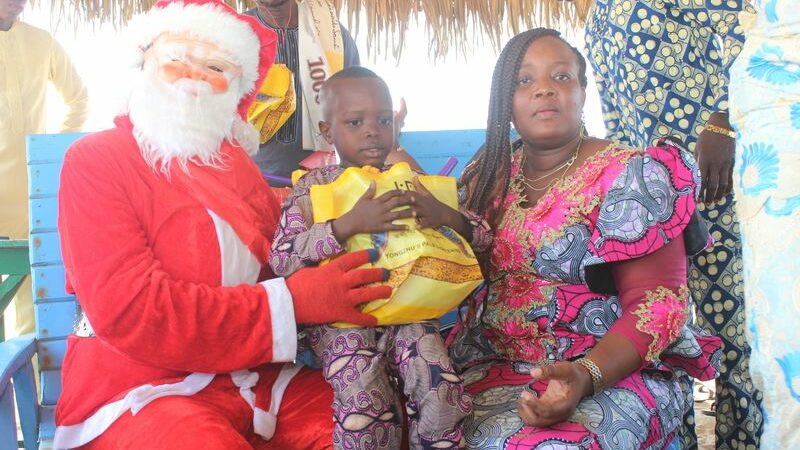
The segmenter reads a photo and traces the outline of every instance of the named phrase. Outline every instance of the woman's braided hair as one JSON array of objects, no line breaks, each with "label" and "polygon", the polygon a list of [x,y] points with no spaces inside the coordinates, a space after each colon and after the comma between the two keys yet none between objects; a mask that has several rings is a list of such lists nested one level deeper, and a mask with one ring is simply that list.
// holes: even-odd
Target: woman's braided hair
[{"label": "woman's braided hair", "polygon": [[484,143],[465,169],[461,182],[466,189],[466,208],[486,218],[494,225],[498,225],[502,215],[497,212],[508,191],[511,163],[512,146],[510,140],[510,129],[513,116],[512,104],[520,68],[524,55],[532,42],[542,37],[551,36],[561,40],[572,49],[578,61],[580,86],[587,87],[586,62],[582,54],[563,39],[558,31],[546,28],[536,28],[516,35],[505,45],[494,68],[488,112],[486,138]]}]

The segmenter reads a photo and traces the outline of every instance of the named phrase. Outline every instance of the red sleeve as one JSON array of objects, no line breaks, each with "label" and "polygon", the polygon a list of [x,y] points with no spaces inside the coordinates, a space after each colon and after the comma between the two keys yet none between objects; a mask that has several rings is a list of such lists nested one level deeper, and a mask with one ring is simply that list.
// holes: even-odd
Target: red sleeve
[{"label": "red sleeve", "polygon": [[686,257],[682,235],[679,234],[670,242],[654,252],[639,258],[624,261],[613,264],[611,268],[621,305],[622,317],[614,323],[609,331],[624,335],[636,348],[645,364],[658,359],[660,354],[679,337],[688,317],[688,290],[686,284]]},{"label": "red sleeve", "polygon": [[[247,201],[256,213],[258,217],[262,219],[259,224],[260,230],[268,239],[265,247],[262,251],[266,258],[270,254],[272,239],[276,232],[279,216],[280,218],[282,201],[281,196],[285,195],[281,189],[276,189],[269,186],[255,164],[249,156],[245,155],[251,169],[245,176],[248,181],[252,183],[252,189],[247,197]],[[270,266],[265,260],[261,273],[259,277],[259,281],[267,280],[276,277]]]},{"label": "red sleeve", "polygon": [[[279,308],[269,302],[265,287],[258,285],[243,285],[232,287],[216,287],[171,279],[151,251],[139,216],[125,187],[124,180],[133,178],[121,168],[125,163],[108,155],[123,149],[94,144],[90,139],[84,139],[73,146],[67,154],[62,171],[59,198],[59,225],[64,263],[69,281],[98,338],[111,347],[135,360],[152,366],[184,371],[223,372],[252,367],[274,360],[276,344],[272,334],[274,323],[270,311],[285,310],[285,305]],[[282,321],[295,325],[292,313]]]}]

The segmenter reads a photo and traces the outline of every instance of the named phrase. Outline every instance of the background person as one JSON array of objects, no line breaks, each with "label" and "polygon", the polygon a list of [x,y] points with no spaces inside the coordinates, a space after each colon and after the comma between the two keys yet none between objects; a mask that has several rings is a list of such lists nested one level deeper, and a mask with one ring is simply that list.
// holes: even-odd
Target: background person
[{"label": "background person", "polygon": [[[751,381],[749,369],[750,348],[744,334],[745,309],[739,225],[731,192],[735,142],[728,116],[728,69],[742,49],[744,37],[737,15],[750,6],[747,0],[715,1],[691,1],[675,0],[636,2],[624,0],[596,0],[584,30],[589,60],[593,67],[606,123],[607,138],[639,147],[651,145],[659,138],[675,136],[681,139],[696,158],[701,172],[700,201],[698,210],[708,226],[716,245],[690,258],[689,288],[696,307],[697,325],[723,339],[722,366],[716,389],[716,444],[719,449],[758,447],[762,427],[761,394]],[[697,439],[694,427],[694,409],[689,407],[682,436],[684,449],[697,448]],[[687,395],[691,395],[690,386],[686,383]]]},{"label": "background person", "polygon": [[800,235],[796,232],[800,227],[800,137],[800,12],[795,2],[780,0],[757,1],[758,16],[747,15],[749,27],[744,48],[731,69],[731,121],[737,129],[736,168],[734,172],[734,187],[742,230],[748,338],[753,345],[751,368],[754,380],[764,394],[765,423],[760,449],[792,449],[800,440],[800,345],[797,323],[800,312]]},{"label": "background person", "polygon": [[[318,121],[322,120],[316,105],[316,121],[309,115],[307,87],[315,82],[303,69],[306,58],[315,59],[315,54],[322,46],[327,63],[326,78],[344,68],[360,65],[359,53],[355,42],[347,29],[336,20],[337,14],[332,2],[305,2],[313,5],[302,11],[304,15],[314,14],[314,25],[301,30],[299,21],[301,16],[296,0],[257,0],[257,7],[244,13],[256,17],[261,24],[276,32],[278,36],[276,64],[283,64],[291,73],[294,90],[283,99],[283,103],[294,102],[294,110],[283,125],[262,145],[254,158],[263,173],[289,178],[294,170],[300,169],[300,162],[311,156],[314,150],[330,149],[318,133]],[[407,161],[414,169],[421,170],[417,162],[407,152],[393,150],[388,157],[390,162]],[[405,103],[401,102],[397,123],[399,132],[406,114]],[[315,34],[316,43],[307,42],[313,38],[308,34]],[[289,108],[284,103],[274,108]]]},{"label": "background person", "polygon": [[[79,132],[88,114],[88,97],[86,89],[65,51],[47,31],[37,28],[18,20],[28,0],[0,0],[0,236],[7,236],[13,239],[27,239],[29,230],[27,160],[25,139],[27,135],[46,132],[46,97],[48,84],[52,83],[68,108],[59,132]],[[31,282],[29,276],[20,288],[14,301],[16,310],[16,334],[32,333],[35,329]]]}]

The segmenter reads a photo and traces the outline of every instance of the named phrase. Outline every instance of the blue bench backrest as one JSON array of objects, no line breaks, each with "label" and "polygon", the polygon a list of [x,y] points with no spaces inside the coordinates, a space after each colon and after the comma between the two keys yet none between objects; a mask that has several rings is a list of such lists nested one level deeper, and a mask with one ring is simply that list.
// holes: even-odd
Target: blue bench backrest
[{"label": "blue bench backrest", "polygon": [[445,130],[443,131],[426,131],[404,132],[400,134],[400,143],[420,164],[427,174],[435,174],[444,165],[448,158],[455,157],[459,160],[451,175],[456,177],[460,176],[465,166],[483,143],[485,135],[485,130]]},{"label": "blue bench backrest", "polygon": [[29,136],[27,143],[30,209],[30,250],[31,272],[35,307],[41,389],[41,415],[40,440],[46,440],[52,438],[54,420],[53,413],[56,402],[61,391],[61,367],[66,347],[66,338],[72,330],[76,309],[75,298],[65,292],[65,278],[57,229],[57,197],[60,171],[66,149],[82,134],[71,133],[67,134]]},{"label": "blue bench backrest", "polygon": [[[42,397],[40,440],[51,440],[54,429],[53,411],[61,389],[61,367],[66,348],[66,338],[72,330],[76,308],[75,297],[65,293],[65,277],[57,228],[59,176],[66,150],[82,133],[70,133],[69,134],[35,135],[29,136],[27,144],[28,157],[30,208],[30,258],[36,317],[36,328]],[[401,143],[419,162],[427,172],[434,173],[442,167],[450,156],[458,158],[458,164],[451,175],[458,176],[468,161],[483,142],[484,130],[454,130],[441,131],[404,132],[401,136]]]}]

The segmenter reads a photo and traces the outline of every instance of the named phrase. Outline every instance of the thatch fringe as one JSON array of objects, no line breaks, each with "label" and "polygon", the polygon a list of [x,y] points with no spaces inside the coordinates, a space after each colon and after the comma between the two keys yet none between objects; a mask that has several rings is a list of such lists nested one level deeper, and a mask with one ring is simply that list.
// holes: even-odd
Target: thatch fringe
[{"label": "thatch fringe", "polygon": [[[429,54],[434,58],[440,58],[451,52],[465,52],[480,39],[486,39],[497,48],[501,45],[503,36],[537,26],[547,26],[562,29],[572,29],[582,26],[593,0],[332,0],[340,12],[344,10],[349,28],[356,34],[361,33],[361,19],[364,14],[369,51],[398,58],[402,52],[405,34],[411,21],[424,21],[430,41]],[[124,25],[132,16],[148,10],[156,0],[55,0],[49,2],[52,16],[62,22],[76,25],[112,23],[116,26]],[[224,0],[229,4],[241,11],[255,6],[255,0]],[[30,0],[34,6],[45,6],[48,2],[43,0]]]}]

